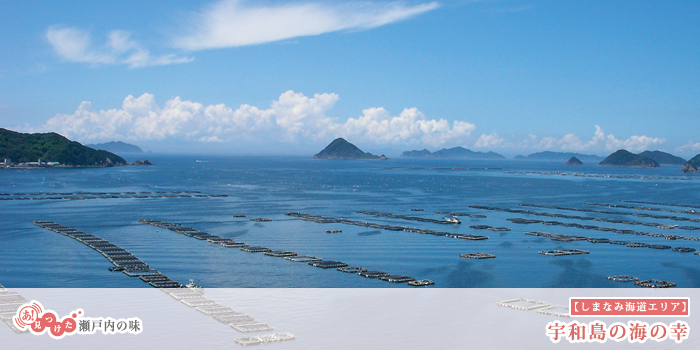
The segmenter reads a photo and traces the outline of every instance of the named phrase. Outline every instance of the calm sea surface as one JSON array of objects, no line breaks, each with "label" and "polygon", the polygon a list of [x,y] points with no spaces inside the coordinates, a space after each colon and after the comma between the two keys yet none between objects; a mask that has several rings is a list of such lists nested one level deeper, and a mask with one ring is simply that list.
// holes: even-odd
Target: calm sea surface
[{"label": "calm sea surface", "polygon": [[[633,205],[622,200],[675,204],[683,207],[646,204],[642,206],[681,211],[700,206],[700,176],[681,175],[679,166],[664,166],[660,169],[625,169],[589,165],[571,167],[552,162],[398,159],[387,161],[329,161],[276,157],[176,156],[148,154],[155,166],[84,169],[0,169],[0,192],[3,198],[61,197],[46,193],[193,191],[227,197],[0,200],[0,283],[8,287],[150,287],[139,279],[107,271],[112,265],[100,254],[77,241],[33,225],[31,220],[48,220],[96,235],[125,248],[149,265],[183,284],[193,278],[206,287],[378,287],[407,288],[406,284],[395,284],[276,258],[215,245],[137,222],[145,218],[173,222],[249,244],[341,261],[354,266],[435,281],[434,287],[602,287],[640,288],[633,284],[610,281],[607,276],[624,275],[675,282],[680,287],[700,287],[700,256],[666,249],[634,248],[612,244],[594,244],[587,241],[560,242],[523,234],[534,231],[700,249],[700,241],[620,234],[572,227],[511,223],[508,218],[547,220],[692,237],[700,236],[699,231],[538,216],[470,208],[475,205],[553,213],[700,227],[700,223],[643,217],[524,207],[521,203],[700,219],[698,214],[607,208],[583,204],[588,202]],[[489,236],[489,240],[475,241],[338,224],[318,224],[283,215],[289,211],[440,231]],[[443,219],[436,211],[451,211],[486,215],[482,218],[462,217],[462,225],[446,225],[363,215],[360,210]],[[537,252],[552,249],[584,249],[588,255],[546,256]],[[460,258],[460,253],[493,253],[497,258],[480,260]],[[471,224],[511,228],[504,232],[472,229]],[[270,222],[249,221],[258,217],[270,218]],[[325,233],[336,228],[343,233]]]}]

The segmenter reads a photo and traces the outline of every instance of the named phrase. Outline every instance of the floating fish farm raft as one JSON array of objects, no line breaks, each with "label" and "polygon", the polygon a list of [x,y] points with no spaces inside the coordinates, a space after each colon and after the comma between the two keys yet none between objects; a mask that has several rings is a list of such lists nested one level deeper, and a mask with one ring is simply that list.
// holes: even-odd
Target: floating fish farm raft
[{"label": "floating fish farm raft", "polygon": [[297,256],[297,253],[292,252],[288,251],[270,251],[268,252],[264,252],[264,255],[276,257],[284,257]]},{"label": "floating fish farm raft", "polygon": [[463,217],[478,218],[486,218],[486,216],[485,215],[477,214],[473,214],[460,212],[444,211],[439,211],[435,214],[447,215],[460,217],[465,216]]},{"label": "floating fish farm raft", "polygon": [[294,256],[292,257],[285,257],[285,260],[287,260],[295,262],[307,262],[320,261],[324,259],[312,256]]},{"label": "floating fish farm raft", "polygon": [[149,265],[142,261],[126,250],[110,242],[96,236],[49,221],[37,220],[31,222],[37,226],[58,233],[82,243],[98,252],[110,261],[115,266],[109,271],[122,272],[131,277],[139,277],[143,281],[156,288],[179,288],[183,286],[180,283],[172,280],[158,271],[151,269]]},{"label": "floating fish farm raft", "polygon": [[358,274],[367,270],[361,267],[353,266],[347,266],[345,267],[341,267],[337,268],[337,270],[342,272],[349,273],[354,273]]},{"label": "floating fish farm raft", "polygon": [[416,280],[413,278],[408,276],[396,275],[391,275],[387,276],[379,277],[380,280],[386,281],[394,283],[401,283],[413,281]]},{"label": "floating fish farm raft", "polygon": [[32,193],[0,193],[0,200],[79,200],[102,199],[142,199],[165,198],[175,198],[210,197],[214,198],[219,197],[228,197],[228,195],[222,194],[202,194],[198,191],[156,191],[152,192],[64,192],[56,193],[50,192],[46,193],[42,192]]},{"label": "floating fish farm raft", "polygon": [[296,338],[293,334],[286,332],[281,333],[277,333],[265,335],[249,337],[242,338],[238,338],[234,340],[235,343],[243,346],[265,344],[286,341],[294,340]]},{"label": "floating fish farm raft", "polygon": [[268,248],[259,246],[247,246],[249,247],[244,247],[239,250],[241,250],[247,252],[255,253],[262,252],[271,252],[272,250]]},{"label": "floating fish farm raft", "polygon": [[511,231],[511,229],[504,227],[494,227],[487,225],[471,225],[470,228],[475,229],[484,229],[494,231]]},{"label": "floating fish farm raft", "polygon": [[408,285],[418,287],[422,286],[426,286],[434,284],[434,281],[425,279],[423,280],[408,281]]},{"label": "floating fish farm raft", "polygon": [[632,282],[639,281],[639,278],[627,275],[617,275],[613,276],[609,276],[608,279],[609,280],[610,280],[618,282]]},{"label": "floating fish farm raft", "polygon": [[604,238],[594,238],[582,236],[570,236],[562,234],[552,234],[544,232],[524,232],[525,235],[544,237],[549,238],[554,241],[561,241],[565,242],[572,241],[586,241],[597,244],[604,243],[623,246],[630,248],[649,248],[661,250],[671,249],[672,251],[683,252],[693,252],[697,249],[686,247],[679,247],[673,248],[667,245],[651,244],[640,242],[619,241],[615,241]]},{"label": "floating fish farm raft", "polygon": [[251,218],[250,221],[257,222],[271,222],[272,220],[273,219],[263,218]]},{"label": "floating fish farm raft", "polygon": [[320,260],[322,261],[317,261],[309,262],[308,264],[312,266],[326,269],[329,268],[339,268],[348,266],[348,264],[343,262],[328,260]]},{"label": "floating fish farm raft", "polygon": [[653,279],[650,280],[636,281],[635,280],[635,284],[641,286],[641,287],[652,288],[668,288],[675,287],[676,283],[665,281]]},{"label": "floating fish farm raft", "polygon": [[470,253],[462,254],[459,256],[463,258],[476,259],[483,259],[496,258],[496,255],[477,252],[475,253]]},{"label": "floating fish farm raft", "polygon": [[363,211],[357,211],[357,213],[362,214],[379,217],[385,217],[395,219],[399,219],[408,220],[438,224],[455,224],[452,222],[444,220],[440,220],[425,218],[412,216],[398,215],[394,214],[377,212]]},{"label": "floating fish farm raft", "polygon": [[382,271],[368,271],[366,270],[361,272],[360,271],[359,275],[368,278],[377,278],[390,276],[390,274]]},{"label": "floating fish farm raft", "polygon": [[28,301],[18,293],[9,291],[0,284],[0,319],[9,326],[11,330],[17,334],[28,334],[29,332],[18,329],[13,323],[12,319],[16,314],[18,309]]},{"label": "floating fish farm raft", "polygon": [[[231,239],[226,238],[199,231],[193,228],[184,226],[180,224],[148,219],[140,219],[138,222],[156,227],[162,228],[213,244],[219,245],[225,247],[230,247],[234,245],[242,245],[240,250],[253,253],[264,253],[264,255],[272,257],[279,257],[294,262],[305,262],[312,266],[327,269],[334,268],[343,272],[357,274],[364,277],[375,278],[390,276],[392,274],[376,271],[369,271],[361,267],[353,267],[349,268],[347,263],[331,260],[325,260],[319,257],[304,255],[299,255],[295,252],[283,250],[273,250],[269,248],[260,246],[250,246],[240,242],[236,242]],[[395,275],[391,281],[385,280],[389,282],[397,283],[413,281],[413,277],[399,275]],[[155,280],[148,283],[153,283],[157,285],[159,281]],[[341,269],[347,268],[347,270]]]},{"label": "floating fish farm raft", "polygon": [[219,303],[209,298],[205,297],[201,288],[191,288],[167,289],[160,289],[169,295],[174,299],[185,305],[213,318],[215,320],[219,322],[230,326],[237,331],[247,333],[252,332],[273,330],[274,328],[266,323],[255,319],[249,315],[238,311],[228,306]]},{"label": "floating fish farm raft", "polygon": [[435,231],[426,229],[412,228],[401,226],[395,226],[373,223],[343,219],[306,214],[294,212],[289,213],[284,214],[293,217],[297,217],[303,220],[319,223],[339,223],[347,225],[353,225],[363,227],[368,227],[377,229],[381,229],[393,231],[401,231],[432,235],[469,240],[483,240],[488,239],[488,236],[472,235]]},{"label": "floating fish farm raft", "polygon": [[507,300],[496,303],[498,304],[496,305],[524,311],[529,311],[537,309],[545,308],[551,306],[551,304],[547,302],[539,301],[531,299],[523,298],[518,298],[516,299]]},{"label": "floating fish farm raft", "polygon": [[[589,221],[598,221],[632,225],[641,225],[665,229],[672,229],[676,228],[688,230],[693,230],[700,229],[700,227],[686,226],[668,225],[635,221],[604,218],[585,217],[551,213],[535,212],[528,210],[521,210],[495,207],[481,206],[470,206],[470,207],[479,209],[506,212],[527,215],[535,215]],[[568,223],[557,221],[548,221],[517,218],[509,218],[508,220],[514,223],[521,224],[534,224],[555,225],[585,229],[626,234],[646,235],[652,237],[662,237],[671,240],[679,239],[700,241],[700,237],[694,237],[679,235],[675,235],[637,231],[625,229],[620,229],[590,225],[584,225],[576,223]],[[559,207],[554,207],[555,209],[566,210],[574,210],[581,211],[587,209],[582,209]],[[674,217],[679,220],[688,219],[685,221],[699,220],[697,219],[680,218]],[[606,211],[606,214],[618,214],[620,213]],[[663,217],[671,219],[673,217]]]},{"label": "floating fish farm raft", "polygon": [[571,255],[589,254],[591,252],[577,249],[559,249],[557,250],[552,250],[540,251],[539,254],[546,255],[554,256]]}]

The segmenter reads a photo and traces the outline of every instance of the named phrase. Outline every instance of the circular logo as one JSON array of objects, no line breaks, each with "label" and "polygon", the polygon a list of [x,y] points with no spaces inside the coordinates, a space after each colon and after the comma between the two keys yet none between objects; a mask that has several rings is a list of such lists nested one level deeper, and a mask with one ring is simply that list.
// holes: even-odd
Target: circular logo
[{"label": "circular logo", "polygon": [[27,326],[32,324],[39,318],[42,313],[42,307],[37,303],[33,303],[29,305],[24,305],[19,309],[15,318],[15,323],[19,328],[23,329]]}]

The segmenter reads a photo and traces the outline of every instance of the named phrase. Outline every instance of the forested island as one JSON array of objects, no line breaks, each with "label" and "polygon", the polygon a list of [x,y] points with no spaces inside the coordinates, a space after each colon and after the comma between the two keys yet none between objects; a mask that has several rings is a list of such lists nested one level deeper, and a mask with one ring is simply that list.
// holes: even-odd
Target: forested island
[{"label": "forested island", "polygon": [[452,158],[475,159],[506,159],[506,157],[500,154],[491,151],[487,152],[476,152],[460,147],[456,147],[448,149],[444,148],[435,152],[431,152],[426,149],[418,151],[419,150],[406,151],[401,154],[401,157],[410,158]]},{"label": "forested island", "polygon": [[108,151],[98,150],[84,146],[78,142],[72,141],[56,133],[22,133],[0,128],[0,159],[6,167],[26,167],[39,166],[100,167],[126,165],[127,163],[123,158]]},{"label": "forested island", "polygon": [[88,144],[85,146],[98,150],[103,150],[117,154],[120,153],[143,153],[143,150],[139,147],[135,145],[130,144],[119,141],[111,141],[111,142],[95,144]]},{"label": "forested island", "polygon": [[531,154],[527,156],[518,155],[513,159],[520,160],[543,160],[550,161],[565,162],[573,157],[577,159],[582,162],[597,163],[603,160],[605,158],[594,155],[566,152],[562,152],[544,151]]},{"label": "forested island", "polygon": [[659,168],[659,164],[652,159],[636,154],[635,154],[623,149],[620,149],[607,157],[602,161],[598,164],[605,166],[631,167],[644,168]]},{"label": "forested island", "polygon": [[317,154],[313,156],[313,159],[325,159],[348,160],[388,160],[385,155],[377,156],[370,153],[364,152],[351,143],[342,138],[337,138],[330,143],[327,147]]}]

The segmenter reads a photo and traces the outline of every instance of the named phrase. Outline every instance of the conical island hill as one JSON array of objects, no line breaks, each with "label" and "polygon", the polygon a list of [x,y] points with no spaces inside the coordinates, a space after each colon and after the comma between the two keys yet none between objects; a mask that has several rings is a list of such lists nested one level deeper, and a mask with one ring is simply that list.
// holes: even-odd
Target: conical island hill
[{"label": "conical island hill", "polygon": [[337,138],[330,143],[327,147],[317,154],[313,156],[313,159],[325,159],[348,160],[388,160],[384,155],[378,156],[363,151],[351,143],[342,138]]}]

